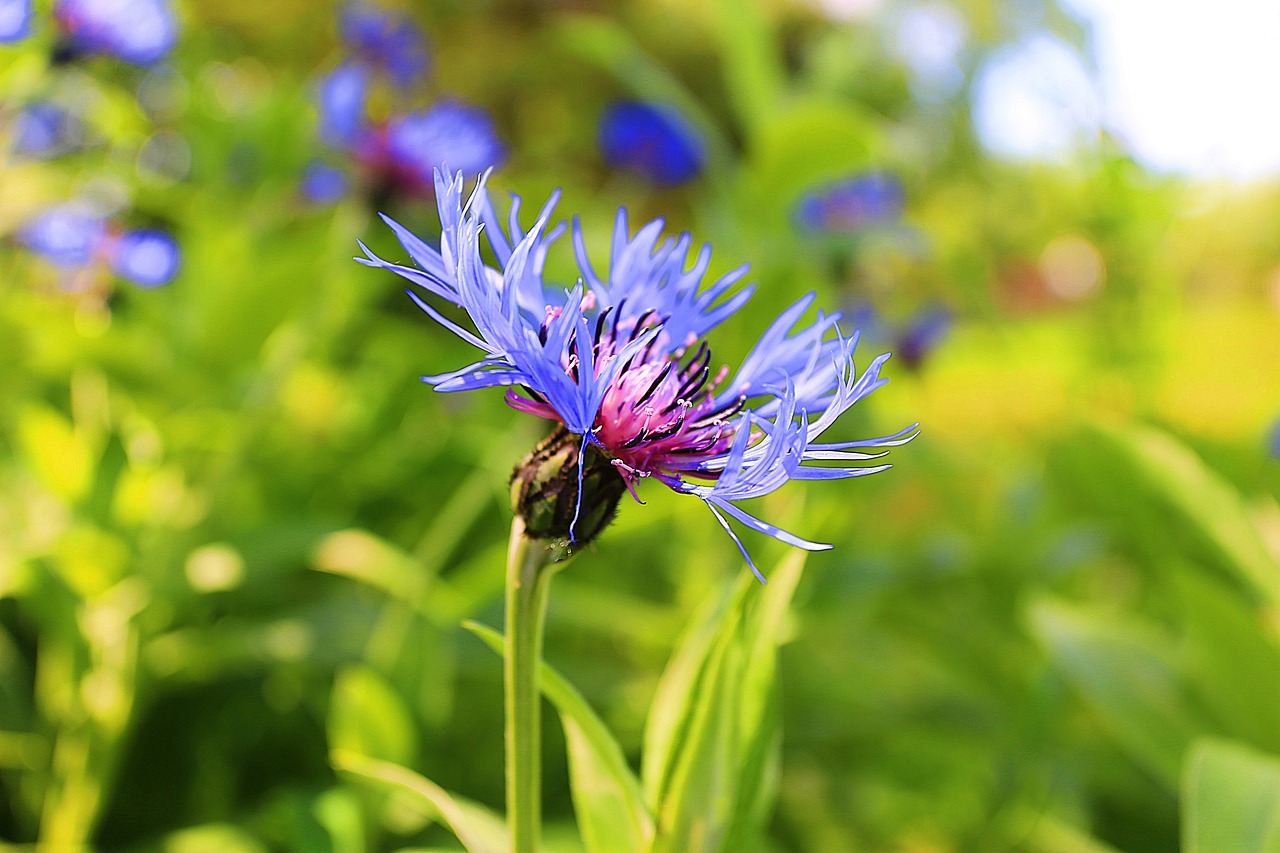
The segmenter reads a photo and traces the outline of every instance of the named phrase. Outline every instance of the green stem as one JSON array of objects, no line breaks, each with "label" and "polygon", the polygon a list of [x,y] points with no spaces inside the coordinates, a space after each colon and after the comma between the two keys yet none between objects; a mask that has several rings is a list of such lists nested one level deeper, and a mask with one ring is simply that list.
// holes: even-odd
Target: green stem
[{"label": "green stem", "polygon": [[541,794],[539,673],[548,588],[553,571],[548,569],[552,555],[541,543],[525,538],[523,521],[517,516],[513,522],[509,546],[505,607],[506,653],[504,657],[506,775],[507,818],[514,853],[537,853],[539,847]]}]

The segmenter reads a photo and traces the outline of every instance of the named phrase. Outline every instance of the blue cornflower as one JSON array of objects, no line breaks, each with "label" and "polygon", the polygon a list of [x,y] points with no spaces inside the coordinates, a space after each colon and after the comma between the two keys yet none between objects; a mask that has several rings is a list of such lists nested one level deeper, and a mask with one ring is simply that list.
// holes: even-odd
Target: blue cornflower
[{"label": "blue cornflower", "polygon": [[31,0],[0,0],[0,43],[8,43],[18,41],[30,35],[30,22],[32,14],[32,7]]},{"label": "blue cornflower", "polygon": [[900,181],[892,174],[881,172],[870,172],[837,181],[806,194],[800,201],[797,208],[797,220],[801,227],[811,232],[831,234],[849,234],[894,221],[901,216],[904,204],[904,192]]},{"label": "blue cornflower", "polygon": [[54,0],[53,14],[65,38],[67,47],[71,52],[108,55],[136,65],[149,65],[165,57],[176,44],[177,24],[166,0]]},{"label": "blue cornflower", "polygon": [[19,231],[18,238],[22,244],[54,265],[70,271],[104,265],[118,276],[144,288],[152,288],[167,284],[176,274],[180,261],[180,250],[173,238],[163,232],[151,229],[121,230],[96,213],[76,205],[65,205],[46,210],[28,223]]},{"label": "blue cornflower", "polygon": [[605,160],[613,167],[628,169],[660,185],[675,185],[690,180],[703,169],[706,156],[704,142],[693,126],[674,107],[633,101],[624,101],[613,104],[602,117],[599,135],[600,147]]},{"label": "blue cornflower", "polygon": [[506,157],[490,116],[482,109],[447,100],[428,108],[395,115],[377,123],[369,119],[367,103],[371,79],[369,70],[358,63],[345,63],[326,76],[320,84],[320,130],[325,141],[348,154],[374,196],[393,191],[412,196],[429,197],[434,190],[432,171],[446,165],[476,173],[497,165]]},{"label": "blue cornflower", "polygon": [[426,42],[420,31],[409,18],[394,14],[363,2],[351,2],[342,10],[340,28],[343,39],[358,62],[372,68],[380,69],[401,89],[409,87],[426,72],[428,65],[428,52]]},{"label": "blue cornflower", "polygon": [[[875,473],[889,466],[861,464],[880,455],[863,452],[909,441],[914,427],[884,438],[818,444],[817,440],[841,413],[885,382],[878,374],[888,354],[878,356],[859,375],[852,360],[857,337],[844,337],[837,326],[838,314],[821,314],[806,326],[800,322],[815,299],[812,292],[793,304],[767,330],[730,381],[727,366],[714,371],[704,335],[744,306],[754,288],[735,288],[746,272],[745,266],[704,285],[711,247],[701,248],[690,266],[691,235],[663,240],[661,219],[630,233],[625,208],[618,213],[608,274],[600,277],[588,257],[579,225],[574,222],[573,239],[580,279],[570,290],[542,279],[547,249],[566,229],[549,224],[558,193],[551,197],[528,232],[518,223],[519,197],[514,197],[505,230],[486,193],[483,178],[464,205],[462,174],[447,179],[436,173],[436,194],[443,232],[438,250],[384,216],[417,268],[382,260],[364,247],[363,263],[391,270],[428,293],[462,308],[475,330],[458,325],[411,290],[408,294],[429,316],[484,353],[480,361],[448,373],[423,378],[441,392],[505,386],[511,407],[557,422],[581,439],[578,472],[590,444],[609,460],[630,489],[646,477],[704,501],[760,576],[726,517],[798,547],[815,551],[831,547],[797,537],[744,512],[735,502],[769,494],[791,479],[834,479]],[[489,268],[482,259],[481,234],[499,264]]]},{"label": "blue cornflower", "polygon": [[31,250],[57,266],[68,269],[84,267],[94,261],[107,236],[107,227],[102,217],[94,213],[74,205],[67,205],[48,209],[26,224],[18,233],[18,240]]},{"label": "blue cornflower", "polygon": [[46,159],[58,156],[77,149],[82,144],[84,132],[83,124],[79,118],[59,105],[49,101],[39,101],[26,106],[14,117],[12,133],[12,151],[16,154],[35,158]]}]

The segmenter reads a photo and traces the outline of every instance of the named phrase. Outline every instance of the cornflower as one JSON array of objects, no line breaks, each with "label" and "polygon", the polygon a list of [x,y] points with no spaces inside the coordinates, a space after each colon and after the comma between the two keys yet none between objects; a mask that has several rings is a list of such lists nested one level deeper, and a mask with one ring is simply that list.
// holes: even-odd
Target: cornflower
[{"label": "cornflower", "polygon": [[[442,237],[438,250],[384,216],[417,268],[381,259],[364,246],[363,263],[395,272],[422,290],[464,309],[475,331],[455,323],[412,290],[407,293],[425,313],[485,355],[472,365],[422,379],[444,393],[505,385],[511,407],[556,422],[578,442],[576,507],[566,533],[574,543],[589,449],[604,458],[634,495],[638,482],[652,478],[676,492],[701,499],[732,538],[756,576],[764,580],[727,518],[804,550],[824,550],[832,546],[806,540],[746,513],[735,503],[771,493],[791,479],[835,479],[873,474],[890,466],[862,464],[883,455],[863,452],[910,441],[915,427],[881,438],[825,443],[816,441],[840,415],[886,381],[878,374],[889,354],[879,355],[859,374],[852,359],[857,338],[840,334],[837,314],[819,314],[809,325],[799,324],[816,297],[807,293],[770,325],[730,381],[727,366],[714,371],[705,334],[738,311],[751,298],[752,286],[736,287],[747,271],[742,266],[703,286],[712,251],[704,245],[690,267],[691,235],[663,240],[661,219],[630,233],[625,207],[617,213],[609,272],[601,277],[589,259],[578,222],[574,220],[573,243],[581,279],[568,290],[543,281],[547,250],[566,228],[549,224],[559,191],[553,194],[527,232],[518,221],[520,199],[514,195],[506,230],[491,204],[482,178],[465,204],[461,172],[448,178],[435,173]],[[486,266],[480,254],[482,233],[499,264]]]},{"label": "cornflower", "polygon": [[797,207],[797,221],[804,229],[815,233],[838,234],[852,234],[867,228],[892,222],[901,216],[904,203],[904,195],[901,182],[891,174],[883,172],[867,172],[830,183],[806,194]]},{"label": "cornflower", "polygon": [[180,251],[175,241],[166,233],[152,229],[124,230],[93,212],[75,205],[64,205],[46,210],[25,225],[17,235],[21,243],[54,265],[67,270],[96,269],[102,267],[140,287],[151,289],[169,283],[176,274],[180,263]]},{"label": "cornflower", "polygon": [[634,101],[621,101],[612,105],[602,116],[599,132],[599,141],[602,155],[609,165],[631,171],[659,185],[673,186],[688,181],[701,172],[706,158],[705,145],[700,135],[684,116],[672,106]]},{"label": "cornflower", "polygon": [[[359,62],[347,62],[322,79],[320,87],[320,128],[322,137],[330,145],[346,153],[362,177],[370,196],[376,200],[393,193],[429,198],[433,190],[432,172],[446,162],[473,173],[495,166],[504,159],[505,151],[485,110],[448,100],[438,102],[428,108],[396,113],[378,121],[369,117],[368,91],[375,78],[371,70]],[[317,202],[336,198],[331,178],[316,187],[304,183],[303,192]]]},{"label": "cornflower", "polygon": [[165,0],[54,0],[53,16],[63,36],[60,58],[69,59],[82,54],[96,54],[107,55],[135,65],[150,65],[165,57],[173,48],[177,39],[177,25],[171,8]]}]

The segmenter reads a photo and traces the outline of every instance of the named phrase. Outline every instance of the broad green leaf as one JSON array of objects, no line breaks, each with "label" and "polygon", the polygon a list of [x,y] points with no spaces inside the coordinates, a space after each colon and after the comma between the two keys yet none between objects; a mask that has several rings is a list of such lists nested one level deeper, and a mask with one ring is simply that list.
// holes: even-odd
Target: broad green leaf
[{"label": "broad green leaf", "polygon": [[1173,667],[1158,637],[1129,626],[1114,624],[1114,616],[1043,600],[1031,608],[1032,626],[1059,670],[1079,690],[1100,719],[1131,757],[1172,790],[1176,788],[1185,752],[1194,737],[1202,733],[1205,726],[1191,716]]},{"label": "broad green leaf", "polygon": [[1190,680],[1199,697],[1226,727],[1231,736],[1280,752],[1280,651],[1273,633],[1264,622],[1264,617],[1192,566],[1186,566],[1177,576],[1189,639]]},{"label": "broad green leaf", "polygon": [[417,753],[417,739],[412,717],[398,694],[373,670],[366,666],[356,665],[340,670],[335,680],[329,712],[328,727],[329,739],[333,748],[360,755],[403,764],[411,761]]},{"label": "broad green leaf", "polygon": [[[587,849],[593,853],[619,853],[648,850],[654,835],[653,821],[645,807],[639,783],[627,762],[621,748],[603,723],[575,688],[545,661],[540,668],[541,690],[558,710],[565,731],[574,803],[580,832]],[[492,629],[474,622],[466,622],[465,626],[497,653],[503,654],[504,642],[502,636]]]},{"label": "broad green leaf", "polygon": [[1182,830],[1183,853],[1280,853],[1280,757],[1255,751],[1233,742],[1207,739],[1197,742],[1187,765],[1182,791],[1184,816]]},{"label": "broad green leaf", "polygon": [[1193,452],[1170,436],[1153,428],[1136,426],[1124,427],[1094,425],[1096,433],[1123,453],[1143,484],[1152,489],[1152,495],[1174,513],[1178,522],[1206,552],[1248,584],[1273,607],[1280,607],[1280,567],[1270,555],[1237,490],[1210,468]]},{"label": "broad green leaf", "polygon": [[438,812],[469,853],[508,853],[510,842],[503,820],[484,807],[449,793],[420,775],[393,763],[375,760],[342,750],[334,750],[330,757],[336,770],[410,793]]}]

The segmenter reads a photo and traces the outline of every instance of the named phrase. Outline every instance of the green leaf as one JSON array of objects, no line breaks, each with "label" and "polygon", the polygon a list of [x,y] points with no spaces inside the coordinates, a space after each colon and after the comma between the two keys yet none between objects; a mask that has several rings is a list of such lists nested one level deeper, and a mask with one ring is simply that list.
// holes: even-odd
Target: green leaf
[{"label": "green leaf", "polygon": [[[603,723],[576,689],[558,672],[543,661],[540,670],[541,691],[558,711],[565,731],[575,810],[584,844],[591,853],[618,853],[648,850],[654,835],[653,821],[645,807],[639,783],[626,761],[621,748]],[[466,621],[465,626],[499,655],[503,654],[504,644],[502,636],[488,626]]]},{"label": "green leaf", "polygon": [[1197,742],[1187,765],[1183,786],[1184,817],[1182,831],[1183,853],[1280,853],[1280,758],[1252,750],[1232,742],[1207,739]]},{"label": "green leaf", "polygon": [[160,842],[159,849],[165,853],[205,853],[205,851],[216,850],[226,853],[265,853],[267,846],[251,836],[242,828],[227,823],[210,823],[180,829],[165,836]]},{"label": "green leaf", "polygon": [[760,127],[780,102],[785,76],[782,65],[781,51],[770,22],[766,17],[767,4],[737,0],[718,0],[718,29],[721,39],[722,62],[725,74],[725,84],[742,126],[750,135]]},{"label": "green leaf", "polygon": [[1232,736],[1275,751],[1280,751],[1280,650],[1262,615],[1194,567],[1186,566],[1176,577],[1183,603],[1189,642],[1189,674],[1192,685],[1201,700],[1227,728]]},{"label": "green leaf", "polygon": [[1137,483],[1150,491],[1150,495],[1173,515],[1179,528],[1189,534],[1193,543],[1226,569],[1248,584],[1272,607],[1280,607],[1280,567],[1270,555],[1237,490],[1209,467],[1192,451],[1169,435],[1149,427],[1093,425],[1097,436],[1121,453],[1137,478]]},{"label": "green leaf", "polygon": [[375,760],[343,750],[334,750],[330,757],[336,770],[384,785],[390,786],[413,795],[438,812],[469,853],[507,853],[510,843],[503,820],[484,807],[450,793],[420,775],[393,763]]},{"label": "green leaf", "polygon": [[335,749],[397,763],[409,763],[416,755],[418,745],[412,717],[398,694],[373,669],[357,664],[342,670],[336,675],[329,712],[328,729],[330,743]]},{"label": "green leaf", "polygon": [[744,578],[740,578],[729,594],[708,600],[700,612],[691,622],[660,679],[647,717],[643,743],[641,775],[646,801],[652,809],[660,802],[672,771],[679,740],[689,720],[698,682],[702,676],[719,626],[723,624],[726,613],[738,607],[742,598],[753,585]]},{"label": "green leaf", "polygon": [[[770,576],[770,585],[762,588],[744,572],[730,598],[732,606],[721,614],[709,644],[701,630],[690,635],[691,647],[701,655],[680,648],[673,661],[679,676],[665,682],[655,702],[654,713],[667,713],[663,703],[670,702],[682,712],[668,729],[670,749],[668,781],[657,786],[658,800],[654,811],[658,826],[655,853],[751,849],[758,841],[757,835],[766,819],[775,793],[777,758],[776,654],[790,601],[803,568],[806,553],[798,551],[790,554]],[[673,691],[672,684],[684,684],[684,696]]]},{"label": "green leaf", "polygon": [[1190,714],[1173,666],[1165,651],[1169,643],[1148,631],[1115,623],[1113,615],[1042,600],[1030,610],[1033,627],[1057,667],[1082,694],[1103,723],[1132,758],[1172,790],[1176,789],[1184,755],[1190,742],[1206,728]]}]

